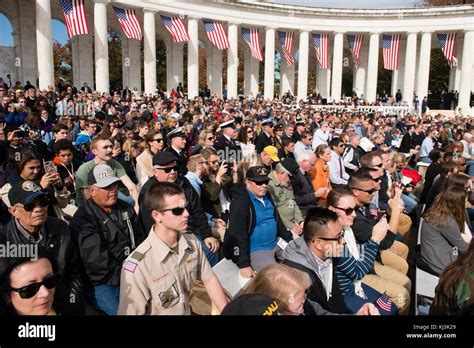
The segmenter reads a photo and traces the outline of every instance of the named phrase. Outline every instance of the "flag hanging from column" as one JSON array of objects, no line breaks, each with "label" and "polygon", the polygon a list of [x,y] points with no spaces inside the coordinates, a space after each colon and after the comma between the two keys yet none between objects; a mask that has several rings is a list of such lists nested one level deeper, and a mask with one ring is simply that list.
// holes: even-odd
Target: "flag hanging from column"
[{"label": "flag hanging from column", "polygon": [[205,30],[208,37],[211,43],[218,47],[220,50],[225,49],[230,47],[229,41],[224,29],[220,22],[203,20]]},{"label": "flag hanging from column", "polygon": [[114,11],[121,26],[124,31],[126,36],[129,40],[131,38],[141,40],[142,36],[141,30],[140,23],[136,15],[134,10],[118,8],[119,7],[112,6]]},{"label": "flag hanging from column", "polygon": [[312,35],[314,47],[316,52],[316,56],[320,66],[323,69],[327,69],[329,64],[328,61],[328,34],[320,33]]},{"label": "flag hanging from column", "polygon": [[256,59],[260,61],[263,61],[263,56],[260,48],[259,31],[258,29],[254,28],[241,28],[241,33],[244,40],[248,45],[250,49],[251,53],[252,56]]},{"label": "flag hanging from column", "polygon": [[457,66],[457,60],[455,56],[456,33],[449,33],[447,34],[437,34],[438,40],[443,53],[448,62],[449,66],[452,67]]},{"label": "flag hanging from column", "polygon": [[364,34],[359,34],[357,35],[347,35],[348,44],[351,51],[355,67],[360,68],[361,67],[360,54]]},{"label": "flag hanging from column", "polygon": [[294,59],[292,55],[293,34],[295,33],[291,32],[284,32],[278,31],[278,36],[280,41],[281,49],[285,58],[288,67],[290,67],[294,65]]},{"label": "flag hanging from column", "polygon": [[60,0],[60,6],[63,12],[65,20],[67,30],[68,38],[78,35],[88,34],[88,24],[84,4],[84,0]]},{"label": "flag hanging from column", "polygon": [[383,35],[382,43],[383,53],[384,69],[391,70],[398,70],[398,60],[400,45],[400,35]]},{"label": "flag hanging from column", "polygon": [[172,37],[174,42],[184,42],[189,41],[189,37],[188,32],[185,26],[183,21],[179,17],[175,17],[161,16],[162,21],[166,29],[168,30]]}]

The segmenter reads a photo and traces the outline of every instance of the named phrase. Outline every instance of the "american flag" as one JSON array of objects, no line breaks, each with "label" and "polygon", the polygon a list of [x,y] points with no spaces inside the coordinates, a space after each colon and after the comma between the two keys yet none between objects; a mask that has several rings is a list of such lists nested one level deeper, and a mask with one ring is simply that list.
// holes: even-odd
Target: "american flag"
[{"label": "american flag", "polygon": [[241,28],[241,33],[243,37],[243,38],[250,48],[251,54],[254,58],[260,61],[263,61],[263,56],[260,48],[259,31],[258,29],[254,28]]},{"label": "american flag", "polygon": [[313,34],[312,36],[315,49],[317,58],[321,68],[323,69],[327,69],[329,64],[328,61],[328,34]]},{"label": "american flag", "polygon": [[210,41],[221,50],[224,49],[229,48],[230,46],[228,38],[222,25],[220,22],[203,20],[205,30]]},{"label": "american flag", "polygon": [[390,312],[392,307],[392,301],[390,297],[385,293],[383,295],[379,297],[376,301],[376,305],[381,309],[387,312]]},{"label": "american flag", "polygon": [[178,17],[173,17],[161,16],[162,21],[166,28],[169,32],[173,38],[174,42],[182,42],[189,41],[189,36],[186,28],[182,20]]},{"label": "american flag", "polygon": [[293,36],[293,32],[284,32],[278,31],[278,36],[279,38],[282,51],[288,66],[290,67],[294,65],[294,60],[292,54]]},{"label": "american flag", "polygon": [[439,43],[443,53],[447,60],[450,67],[453,67],[457,65],[457,60],[455,56],[456,33],[449,33],[447,34],[437,34]]},{"label": "american flag", "polygon": [[358,35],[347,35],[347,38],[350,50],[351,50],[354,63],[354,64],[356,68],[360,68],[361,66],[360,55],[360,51],[362,46],[363,36],[362,34]]},{"label": "american flag", "polygon": [[383,35],[382,43],[383,53],[384,68],[388,70],[398,70],[398,59],[400,47],[400,35]]},{"label": "american flag", "polygon": [[136,15],[134,10],[124,9],[113,6],[114,11],[120,24],[124,31],[128,39],[133,38],[141,41],[142,35],[139,21]]},{"label": "american flag", "polygon": [[65,20],[68,36],[70,38],[76,35],[88,34],[88,24],[86,16],[84,4],[84,0],[60,0],[60,6],[64,14]]}]

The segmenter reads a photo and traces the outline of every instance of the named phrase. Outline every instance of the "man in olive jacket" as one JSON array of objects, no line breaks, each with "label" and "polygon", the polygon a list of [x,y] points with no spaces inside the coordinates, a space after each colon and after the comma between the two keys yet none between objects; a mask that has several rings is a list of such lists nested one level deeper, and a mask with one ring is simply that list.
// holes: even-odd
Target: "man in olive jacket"
[{"label": "man in olive jacket", "polygon": [[292,231],[294,237],[301,234],[304,219],[296,202],[290,179],[297,171],[299,167],[295,160],[290,158],[286,158],[278,164],[269,176],[270,181],[269,183],[268,190],[277,208],[281,218],[286,228]]}]

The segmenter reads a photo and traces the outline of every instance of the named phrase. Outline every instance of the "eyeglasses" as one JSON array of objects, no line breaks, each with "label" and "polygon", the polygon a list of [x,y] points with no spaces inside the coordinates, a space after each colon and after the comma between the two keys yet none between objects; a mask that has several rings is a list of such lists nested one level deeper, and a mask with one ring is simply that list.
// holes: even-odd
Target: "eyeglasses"
[{"label": "eyeglasses", "polygon": [[44,196],[40,198],[40,199],[30,203],[23,205],[23,209],[28,212],[34,211],[33,210],[34,208],[39,205],[41,207],[46,207],[49,205],[50,201],[47,197]]},{"label": "eyeglasses", "polygon": [[155,138],[157,139],[152,139],[151,142],[156,142],[154,141],[158,142],[162,142],[165,140],[162,138]]},{"label": "eyeglasses", "polygon": [[173,166],[175,167],[160,168],[156,168],[162,170],[166,173],[171,173],[169,172],[173,171],[177,172],[179,168],[178,166]]},{"label": "eyeglasses", "polygon": [[321,237],[316,238],[314,239],[318,239],[326,241],[337,241],[339,245],[341,241],[344,237],[344,230],[342,230],[338,235],[338,236],[333,238]]},{"label": "eyeglasses", "polygon": [[379,177],[377,178],[376,178],[371,179],[375,182],[378,182],[382,179]]},{"label": "eyeglasses", "polygon": [[42,285],[44,285],[47,289],[51,289],[55,288],[59,280],[60,276],[59,274],[55,274],[55,275],[50,276],[45,279],[41,282],[33,283],[23,287],[19,288],[10,288],[11,291],[18,292],[19,294],[22,299],[27,299],[31,298],[37,294]]},{"label": "eyeglasses", "polygon": [[178,207],[166,209],[158,210],[161,212],[171,211],[171,213],[175,216],[181,216],[183,214],[187,207],[187,203],[186,205]]},{"label": "eyeglasses", "polygon": [[215,137],[210,137],[206,139],[209,140],[210,140],[210,141],[215,139],[213,138]]},{"label": "eyeglasses", "polygon": [[258,181],[259,182],[252,180],[248,179],[251,181],[257,185],[257,186],[268,185],[270,180]]},{"label": "eyeglasses", "polygon": [[270,124],[272,123],[266,125],[269,126],[267,127],[274,128],[274,124]]},{"label": "eyeglasses", "polygon": [[345,212],[346,215],[348,216],[352,215],[355,210],[356,209],[351,207],[349,208],[343,208],[334,206],[334,208]]},{"label": "eyeglasses", "polygon": [[355,190],[357,190],[368,193],[368,194],[372,194],[376,192],[377,191],[379,190],[376,189],[366,190],[358,188],[350,187],[350,189]]},{"label": "eyeglasses", "polygon": [[251,129],[247,130],[247,133],[253,133],[253,130],[249,130]]},{"label": "eyeglasses", "polygon": [[379,163],[381,164],[372,165],[371,168],[377,167],[378,168],[382,168],[383,167],[383,163]]}]

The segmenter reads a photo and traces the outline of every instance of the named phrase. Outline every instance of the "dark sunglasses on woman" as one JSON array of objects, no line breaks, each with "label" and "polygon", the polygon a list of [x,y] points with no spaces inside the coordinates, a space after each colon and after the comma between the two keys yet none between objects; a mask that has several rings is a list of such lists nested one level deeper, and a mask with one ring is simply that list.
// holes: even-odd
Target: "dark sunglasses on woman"
[{"label": "dark sunglasses on woman", "polygon": [[37,294],[42,285],[44,285],[47,289],[51,289],[55,288],[58,283],[60,276],[60,274],[55,274],[48,277],[41,282],[38,282],[30,284],[20,288],[10,288],[11,291],[18,292],[21,298],[23,299],[27,299],[31,298]]}]

